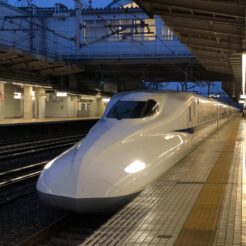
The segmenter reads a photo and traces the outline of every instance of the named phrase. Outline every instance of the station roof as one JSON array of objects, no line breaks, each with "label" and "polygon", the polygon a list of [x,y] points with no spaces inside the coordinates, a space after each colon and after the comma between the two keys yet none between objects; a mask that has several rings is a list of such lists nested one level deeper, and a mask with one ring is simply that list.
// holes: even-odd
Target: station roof
[{"label": "station roof", "polygon": [[233,75],[239,92],[241,88],[242,74],[241,55],[243,48],[243,38],[245,26],[245,10],[246,4],[245,0],[221,0],[217,1],[207,0],[187,0],[183,1],[177,0],[136,0],[137,4],[147,12],[151,16],[156,15],[160,15],[168,26],[170,26],[180,39],[191,51],[197,58],[200,63],[204,66],[206,70],[231,75]]},{"label": "station roof", "polygon": [[1,75],[5,78],[9,78],[27,81],[31,80],[34,81],[41,82],[45,80],[45,78],[49,78],[58,76],[63,75],[67,75],[77,73],[83,71],[83,67],[79,66],[71,65],[63,61],[59,61],[55,59],[48,58],[40,55],[34,54],[27,52],[1,44],[0,47],[0,71]]}]

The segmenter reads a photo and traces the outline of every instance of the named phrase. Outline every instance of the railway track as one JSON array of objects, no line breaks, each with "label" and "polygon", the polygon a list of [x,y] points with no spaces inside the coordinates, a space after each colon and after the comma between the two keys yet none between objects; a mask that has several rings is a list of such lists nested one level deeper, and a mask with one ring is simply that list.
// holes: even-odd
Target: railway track
[{"label": "railway track", "polygon": [[[0,205],[4,205],[24,196],[34,192],[35,190],[35,183],[45,164],[53,157],[74,144],[84,137],[84,133],[83,136],[82,134],[69,137],[61,137],[57,138],[34,141],[30,143],[17,144],[6,146],[0,146]],[[42,161],[34,162],[30,161],[30,157],[36,156],[39,157],[41,152],[44,158],[46,154],[49,157]]]},{"label": "railway track", "polygon": [[25,166],[21,168],[18,168],[4,172],[0,172],[0,191],[2,191],[10,188],[17,183],[24,182],[27,180],[33,179],[34,178],[38,176],[46,163],[48,162],[46,161],[47,162],[42,162]]},{"label": "railway track", "polygon": [[0,172],[0,205],[5,205],[15,200],[32,193],[35,192],[35,184],[38,177],[47,161],[46,162],[42,162],[34,164],[27,165],[23,167],[11,170],[4,172]]},{"label": "railway track", "polygon": [[47,245],[72,246],[79,245],[84,242],[87,238],[101,226],[111,217],[117,212],[112,213],[104,214],[84,214],[80,215],[76,214],[76,215],[72,214],[59,218],[59,219],[28,238],[18,245],[25,246],[38,245],[42,246]]},{"label": "railway track", "polygon": [[36,152],[46,151],[49,149],[57,149],[69,146],[73,144],[81,139],[86,135],[84,134],[79,134],[81,135],[77,135],[68,137],[63,137],[48,139],[31,142],[24,143],[20,144],[16,144],[7,146],[0,146],[0,161],[2,161],[24,156],[29,154],[33,154]]},{"label": "railway track", "polygon": [[14,145],[6,146],[0,146],[0,173],[9,171],[23,167],[30,164],[42,162],[53,158],[59,154],[66,149],[70,147],[84,137],[84,133],[79,135],[76,135],[68,137],[53,138],[48,140],[37,141],[30,143],[26,143]]},{"label": "railway track", "polygon": [[[38,232],[19,244],[17,245],[77,245],[84,242],[94,231],[108,220],[113,214],[87,214],[81,215],[75,214],[77,215],[66,215]],[[35,183],[44,166],[50,159],[44,161],[26,164],[10,165],[6,165],[6,169],[2,170],[0,168],[0,206],[3,206],[25,196],[32,195],[35,191]],[[76,135],[69,138],[65,137],[61,137],[53,139],[29,142],[27,143],[4,146],[0,146],[0,161],[5,161],[21,159],[41,152],[46,153],[54,150],[60,152],[73,144],[83,138],[84,135]]]}]

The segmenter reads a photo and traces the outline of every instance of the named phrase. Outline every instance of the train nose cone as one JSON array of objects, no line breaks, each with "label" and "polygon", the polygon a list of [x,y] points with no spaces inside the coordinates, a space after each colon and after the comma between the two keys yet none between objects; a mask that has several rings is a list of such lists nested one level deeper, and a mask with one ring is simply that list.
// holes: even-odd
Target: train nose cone
[{"label": "train nose cone", "polygon": [[[44,186],[39,184],[43,180],[39,180],[37,187],[38,196],[43,203],[49,206],[52,206],[60,209],[77,212],[98,212],[112,208],[114,204],[118,203],[117,194],[121,193],[119,188],[113,185],[108,182],[97,180],[90,178],[81,177],[81,179],[77,181],[73,179],[74,182],[68,184],[63,180],[50,182]],[[117,197],[112,199],[111,195],[115,195]],[[63,188],[66,186],[66,189]],[[107,197],[110,196],[110,198]]]},{"label": "train nose cone", "polygon": [[97,212],[108,208],[119,199],[110,199],[113,197],[117,197],[121,192],[120,188],[106,180],[98,178],[82,176],[86,173],[83,168],[85,163],[80,159],[76,159],[77,150],[75,148],[70,150],[65,154],[60,156],[49,163],[47,165],[38,180],[36,187],[40,200],[47,205],[66,210],[78,212]]},{"label": "train nose cone", "polygon": [[108,180],[99,176],[96,176],[96,170],[94,170],[91,176],[87,175],[91,165],[88,165],[89,160],[81,158],[82,154],[76,146],[66,152],[56,158],[47,164],[44,169],[38,180],[37,185],[37,190],[45,193],[57,195],[77,198],[78,197],[98,197],[113,196],[119,194],[120,190],[113,184]]}]

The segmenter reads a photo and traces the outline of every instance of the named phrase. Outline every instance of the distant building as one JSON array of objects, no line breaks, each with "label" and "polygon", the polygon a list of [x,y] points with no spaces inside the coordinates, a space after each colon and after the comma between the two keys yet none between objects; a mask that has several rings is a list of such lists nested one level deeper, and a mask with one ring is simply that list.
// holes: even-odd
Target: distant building
[{"label": "distant building", "polygon": [[[76,16],[76,11],[67,7],[63,4],[57,3],[53,8],[42,8],[28,5],[30,6],[19,8],[14,8],[6,4],[1,7],[0,20],[0,24],[3,30],[8,30],[8,35],[0,35],[0,43],[13,47],[52,57],[73,56],[94,57],[140,57],[191,56],[189,50],[182,44],[179,41],[170,28],[166,26],[160,17],[156,16],[152,19],[147,16],[134,2],[124,0],[122,1],[114,1],[103,9],[92,9],[84,5],[81,11],[81,16]],[[23,41],[20,41],[20,37],[23,37]],[[9,17],[4,20],[7,15]]]}]

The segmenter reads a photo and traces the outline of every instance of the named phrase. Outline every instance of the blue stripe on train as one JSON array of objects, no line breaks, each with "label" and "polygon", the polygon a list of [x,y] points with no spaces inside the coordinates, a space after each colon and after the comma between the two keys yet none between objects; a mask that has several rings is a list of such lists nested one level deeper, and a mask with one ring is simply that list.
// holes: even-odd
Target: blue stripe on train
[{"label": "blue stripe on train", "polygon": [[194,131],[194,127],[190,128],[188,128],[184,129],[176,130],[176,132],[183,132],[192,134],[196,131]]}]

